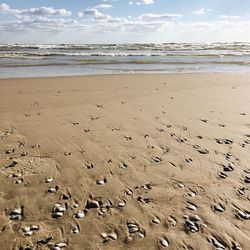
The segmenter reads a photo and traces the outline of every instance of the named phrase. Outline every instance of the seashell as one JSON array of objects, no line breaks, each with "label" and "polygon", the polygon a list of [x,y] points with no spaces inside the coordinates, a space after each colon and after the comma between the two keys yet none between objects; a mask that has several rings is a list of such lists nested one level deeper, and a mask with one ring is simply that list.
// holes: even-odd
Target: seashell
[{"label": "seashell", "polygon": [[221,205],[221,204],[218,204],[214,205],[213,209],[214,207],[214,211],[220,212],[224,212],[225,210],[224,206]]},{"label": "seashell", "polygon": [[176,219],[175,219],[172,217],[168,217],[168,222],[173,226],[175,226],[177,224]]},{"label": "seashell", "polygon": [[82,211],[83,212],[78,212],[75,214],[75,218],[80,219],[84,218],[85,217],[85,213]]},{"label": "seashell", "polygon": [[9,218],[12,220],[21,220],[22,218],[22,208],[20,207],[15,209],[9,214]]},{"label": "seashell", "polygon": [[245,176],[244,181],[245,183],[249,184],[250,182],[250,177],[249,176]]},{"label": "seashell", "polygon": [[164,247],[168,247],[169,245],[169,243],[167,239],[163,238],[159,240],[160,245],[162,245]]},{"label": "seashell", "polygon": [[27,236],[31,236],[34,232],[33,231],[30,231],[23,233]]},{"label": "seashell", "polygon": [[23,232],[28,232],[32,229],[29,227],[26,227],[22,228]]},{"label": "seashell", "polygon": [[225,246],[218,241],[217,239],[213,238],[212,237],[212,241],[213,245],[218,249],[216,250],[221,250],[225,249]]},{"label": "seashell", "polygon": [[152,222],[156,224],[160,224],[161,222],[159,218],[158,217],[154,217],[152,220]]},{"label": "seashell", "polygon": [[30,230],[36,231],[39,230],[39,226],[36,225],[32,225],[30,228]]},{"label": "seashell", "polygon": [[184,184],[179,182],[177,185],[179,186],[177,187],[183,188],[186,186]]},{"label": "seashell", "polygon": [[139,231],[139,228],[136,224],[132,223],[127,223],[128,230],[130,234],[131,234],[135,233]]},{"label": "seashell", "polygon": [[79,229],[78,228],[74,228],[72,231],[73,234],[77,234],[80,233]]},{"label": "seashell", "polygon": [[186,229],[192,233],[198,232],[199,231],[199,227],[196,223],[189,220],[187,220],[183,223],[185,223],[185,227],[188,228]]},{"label": "seashell", "polygon": [[63,217],[64,213],[63,215],[63,212],[55,212],[53,213],[52,214],[53,219],[54,218],[58,218]]},{"label": "seashell", "polygon": [[54,180],[52,179],[54,178],[50,177],[46,179],[46,183],[50,183]]},{"label": "seashell", "polygon": [[195,221],[196,222],[201,220],[199,216],[197,215],[192,215],[191,217],[190,215],[190,220],[193,221]]},{"label": "seashell", "polygon": [[67,246],[67,244],[65,243],[56,243],[54,246],[56,247],[63,248]]},{"label": "seashell", "polygon": [[187,209],[188,208],[190,210],[196,211],[197,210],[197,206],[191,203],[188,203]]},{"label": "seashell", "polygon": [[244,211],[238,210],[236,214],[236,216],[240,219],[249,220],[250,218],[250,213],[246,211]]},{"label": "seashell", "polygon": [[108,233],[108,237],[113,240],[117,240],[118,238],[117,234],[114,232],[109,234]]},{"label": "seashell", "polygon": [[104,238],[108,237],[108,234],[106,233],[101,233],[102,238]]},{"label": "seashell", "polygon": [[97,185],[102,185],[106,182],[105,181],[101,179],[97,179],[96,182]]},{"label": "seashell", "polygon": [[122,201],[118,202],[117,205],[119,207],[125,207],[126,203],[123,199]]},{"label": "seashell", "polygon": [[16,177],[21,177],[22,175],[22,173],[15,173],[11,176]]},{"label": "seashell", "polygon": [[86,208],[89,209],[94,208],[98,208],[99,206],[99,202],[95,200],[88,200],[87,203]]},{"label": "seashell", "polygon": [[51,193],[56,193],[58,189],[56,187],[54,188],[50,187],[49,189],[48,187],[48,192]]}]

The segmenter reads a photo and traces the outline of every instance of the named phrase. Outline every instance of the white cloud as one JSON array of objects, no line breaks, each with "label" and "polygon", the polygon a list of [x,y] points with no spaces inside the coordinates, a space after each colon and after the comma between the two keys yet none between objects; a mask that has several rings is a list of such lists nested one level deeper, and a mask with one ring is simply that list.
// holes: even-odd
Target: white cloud
[{"label": "white cloud", "polygon": [[197,15],[204,15],[205,13],[205,8],[200,8],[202,9],[199,9],[195,11],[192,12],[192,14]]},{"label": "white cloud", "polygon": [[147,5],[154,4],[154,0],[143,0],[141,3],[145,5]]},{"label": "white cloud", "polygon": [[143,1],[132,2],[134,1],[129,1],[129,5],[133,5],[134,3],[139,6],[142,5],[150,5],[155,3],[155,0],[141,0]]},{"label": "white cloud", "polygon": [[201,15],[199,16],[204,15],[208,12],[211,12],[213,10],[209,8],[209,9],[202,8],[197,10],[196,10],[191,13],[194,15]]},{"label": "white cloud", "polygon": [[239,19],[240,17],[241,16],[233,15],[230,16],[226,15],[220,15],[219,18],[222,19]]},{"label": "white cloud", "polygon": [[108,9],[113,7],[113,5],[109,4],[99,4],[101,5],[97,5],[94,7],[92,8],[99,9],[97,8],[102,9]]},{"label": "white cloud", "polygon": [[28,15],[47,16],[69,16],[72,14],[71,12],[66,10],[67,9],[55,9],[51,7],[44,7],[25,9],[12,9],[6,4],[2,3],[1,5],[0,3],[0,14],[2,11],[2,13],[14,15]]},{"label": "white cloud", "polygon": [[137,19],[145,21],[158,21],[173,20],[177,19],[182,18],[182,15],[180,14],[166,14],[168,13],[162,14],[155,14],[147,13],[149,14],[144,14],[138,17],[137,18]]}]

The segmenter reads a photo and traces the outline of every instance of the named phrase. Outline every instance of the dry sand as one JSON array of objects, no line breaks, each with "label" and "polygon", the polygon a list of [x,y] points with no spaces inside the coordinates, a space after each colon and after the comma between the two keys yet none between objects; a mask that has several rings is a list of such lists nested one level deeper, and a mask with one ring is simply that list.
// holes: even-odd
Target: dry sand
[{"label": "dry sand", "polygon": [[83,250],[94,249],[190,249],[228,249],[233,250],[250,248],[250,74],[170,74],[168,75],[121,75],[0,80],[0,249],[79,249]]}]

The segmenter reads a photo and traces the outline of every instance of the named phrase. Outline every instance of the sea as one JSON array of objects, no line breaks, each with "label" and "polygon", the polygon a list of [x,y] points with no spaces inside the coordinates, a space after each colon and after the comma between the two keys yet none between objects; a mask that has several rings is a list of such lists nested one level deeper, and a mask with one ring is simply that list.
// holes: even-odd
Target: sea
[{"label": "sea", "polygon": [[154,73],[182,73],[225,72],[250,72],[250,43],[244,43],[237,42],[233,43],[172,43],[150,44],[0,44],[0,78],[33,77],[59,76],[80,75],[117,74]]}]

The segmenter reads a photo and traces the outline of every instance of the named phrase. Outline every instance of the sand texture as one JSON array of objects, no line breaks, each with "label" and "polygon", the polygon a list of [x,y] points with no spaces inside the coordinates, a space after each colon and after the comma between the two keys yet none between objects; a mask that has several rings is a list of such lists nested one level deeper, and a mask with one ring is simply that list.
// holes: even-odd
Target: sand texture
[{"label": "sand texture", "polygon": [[0,249],[27,249],[81,250],[130,249],[138,250],[169,249],[198,250],[202,249],[233,250],[250,250],[250,74],[170,74],[168,75],[125,75],[18,79],[0,80]]}]

